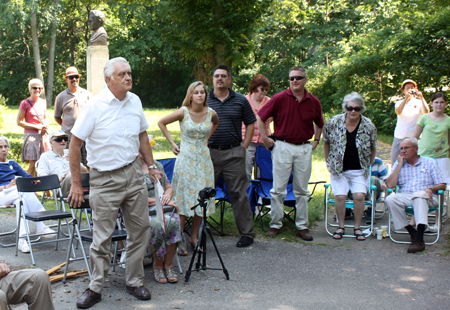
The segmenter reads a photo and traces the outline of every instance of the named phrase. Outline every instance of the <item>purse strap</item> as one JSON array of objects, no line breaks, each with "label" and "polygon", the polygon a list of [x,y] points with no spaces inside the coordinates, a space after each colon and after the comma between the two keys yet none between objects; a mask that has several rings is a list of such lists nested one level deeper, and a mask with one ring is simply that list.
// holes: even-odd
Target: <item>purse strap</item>
[{"label": "purse strap", "polygon": [[36,114],[36,115],[39,120],[41,124],[45,126],[45,125],[41,118],[37,112],[35,108],[32,104],[29,99],[26,99],[27,101],[30,105],[33,110]]}]

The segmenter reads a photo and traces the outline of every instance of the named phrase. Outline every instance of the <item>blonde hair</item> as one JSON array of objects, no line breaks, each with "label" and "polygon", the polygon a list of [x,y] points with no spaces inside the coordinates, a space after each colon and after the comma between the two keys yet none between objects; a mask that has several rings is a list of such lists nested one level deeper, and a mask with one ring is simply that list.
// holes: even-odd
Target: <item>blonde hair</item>
[{"label": "blonde hair", "polygon": [[29,92],[31,90],[34,84],[40,84],[40,85],[43,89],[43,84],[40,79],[34,78],[30,80],[28,84],[29,88]]},{"label": "blonde hair", "polygon": [[207,90],[203,82],[199,81],[195,81],[197,82],[192,83],[188,88],[185,99],[184,100],[182,106],[190,107],[191,105],[191,98],[193,94],[195,88],[200,85],[202,86],[205,92],[205,98],[203,104],[203,106],[208,106],[207,101]]}]

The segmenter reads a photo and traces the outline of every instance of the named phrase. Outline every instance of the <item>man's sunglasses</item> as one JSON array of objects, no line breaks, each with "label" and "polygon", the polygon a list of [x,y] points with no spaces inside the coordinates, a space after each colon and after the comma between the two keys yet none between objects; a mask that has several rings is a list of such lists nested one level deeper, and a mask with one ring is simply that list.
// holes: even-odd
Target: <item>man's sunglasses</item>
[{"label": "man's sunglasses", "polygon": [[71,80],[75,79],[79,79],[79,76],[77,75],[73,76],[69,76],[70,81]]},{"label": "man's sunglasses", "polygon": [[68,138],[66,137],[58,137],[54,139],[52,139],[52,141],[57,142],[59,143],[63,141],[63,140],[67,142],[68,140]]},{"label": "man's sunglasses", "polygon": [[354,111],[359,112],[363,109],[360,107],[352,107],[346,106],[346,110],[349,111]]},{"label": "man's sunglasses", "polygon": [[293,76],[289,77],[289,80],[292,81],[296,80],[299,81],[305,78],[304,76]]}]

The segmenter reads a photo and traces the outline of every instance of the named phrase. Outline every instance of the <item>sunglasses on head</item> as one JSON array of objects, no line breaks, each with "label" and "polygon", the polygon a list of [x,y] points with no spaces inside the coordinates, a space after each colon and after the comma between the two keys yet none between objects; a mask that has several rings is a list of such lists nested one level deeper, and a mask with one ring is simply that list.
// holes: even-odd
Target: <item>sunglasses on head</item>
[{"label": "sunglasses on head", "polygon": [[352,107],[346,106],[346,110],[349,111],[354,111],[359,112],[363,109],[360,107]]},{"label": "sunglasses on head", "polygon": [[70,81],[71,80],[75,79],[79,79],[79,76],[77,75],[73,75],[75,76],[69,76]]},{"label": "sunglasses on head", "polygon": [[58,137],[53,139],[52,140],[52,141],[57,142],[59,143],[63,141],[63,140],[67,142],[68,140],[68,138],[66,137]]},{"label": "sunglasses on head", "polygon": [[42,89],[42,87],[32,87],[33,90],[38,90]]},{"label": "sunglasses on head", "polygon": [[293,76],[289,77],[289,80],[292,81],[296,80],[299,81],[305,78],[304,76]]}]

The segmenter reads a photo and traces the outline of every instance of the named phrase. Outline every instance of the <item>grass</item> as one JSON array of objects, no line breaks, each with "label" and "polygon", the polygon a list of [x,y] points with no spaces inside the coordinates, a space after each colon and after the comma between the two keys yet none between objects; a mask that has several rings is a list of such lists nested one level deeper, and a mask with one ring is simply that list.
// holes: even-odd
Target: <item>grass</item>
[{"label": "grass", "polygon": [[[12,144],[12,149],[9,158],[16,160],[26,171],[29,164],[20,162],[20,152],[23,141],[23,128],[16,126],[16,119],[19,106],[6,106],[3,110],[4,123],[0,131],[0,135],[6,136]],[[174,109],[144,109],[144,113],[149,124],[148,134],[153,135],[153,138],[157,144],[152,150],[155,159],[161,159],[175,157],[173,153],[170,145],[159,129],[157,125],[158,120],[164,116],[174,111]],[[323,150],[323,142],[313,152],[313,165],[312,174],[310,180],[315,181],[323,180],[329,182],[329,176],[324,159]],[[309,204],[309,217],[310,225],[314,225],[315,222],[323,217],[324,205],[323,207],[324,186],[318,185],[313,198]],[[231,206],[227,205],[224,219],[226,235],[238,235]],[[295,225],[285,220],[283,229],[281,234],[276,237],[288,241],[296,240],[295,235]],[[169,131],[176,143],[180,143],[180,137],[179,124],[175,123],[168,125]],[[53,120],[53,108],[48,108],[47,113],[49,121],[50,132],[61,127]],[[255,224],[255,230],[260,237],[264,234],[261,229],[258,220]],[[264,227],[267,229],[270,219],[269,215],[263,219]],[[218,210],[212,216],[216,219],[220,218]],[[45,205],[50,207],[50,202],[45,202]]]}]

